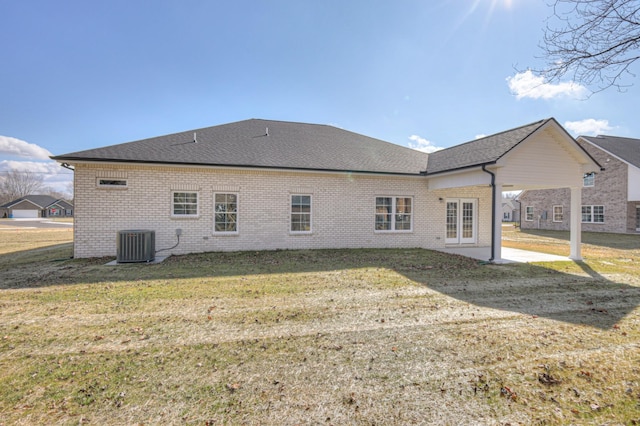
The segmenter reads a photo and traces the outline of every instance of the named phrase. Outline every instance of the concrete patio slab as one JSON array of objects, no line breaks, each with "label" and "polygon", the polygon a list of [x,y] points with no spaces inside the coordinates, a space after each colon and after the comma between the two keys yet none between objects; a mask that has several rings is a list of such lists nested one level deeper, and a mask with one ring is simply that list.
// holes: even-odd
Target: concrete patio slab
[{"label": "concrete patio slab", "polygon": [[[502,250],[502,260],[495,262],[500,264],[511,263],[524,263],[539,262],[562,261],[572,261],[569,257],[555,255],[518,249],[503,247]],[[456,254],[480,260],[488,261],[491,256],[491,247],[471,247],[469,248],[449,248],[438,250],[447,253]]]}]

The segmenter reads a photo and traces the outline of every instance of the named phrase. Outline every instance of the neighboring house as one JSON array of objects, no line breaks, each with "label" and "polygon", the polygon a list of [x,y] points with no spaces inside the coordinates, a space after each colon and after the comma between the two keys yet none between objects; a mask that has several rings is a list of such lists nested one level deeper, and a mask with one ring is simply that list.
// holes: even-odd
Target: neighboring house
[{"label": "neighboring house", "polygon": [[502,222],[513,222],[518,220],[517,202],[516,202],[511,198],[502,198]]},{"label": "neighboring house", "polygon": [[[118,231],[128,230],[154,230],[156,248],[168,254],[215,251],[344,248],[404,248],[491,247],[491,260],[501,260],[501,192],[521,189],[580,187],[583,175],[600,167],[553,118],[428,154],[330,126],[254,119],[51,157],[74,171],[75,204],[74,253],[76,257],[116,256]],[[571,257],[580,259],[579,232],[571,232]]]},{"label": "neighboring house", "polygon": [[[580,210],[582,230],[594,232],[629,233],[640,233],[640,139],[636,139],[608,136],[599,136],[595,137],[579,136],[576,141],[605,168],[594,174],[586,174],[583,180],[582,199]],[[571,210],[568,189],[526,191],[519,196],[523,210],[522,229],[539,229],[568,230]]]},{"label": "neighboring house", "polygon": [[5,218],[33,218],[56,217],[73,217],[73,205],[65,200],[59,199],[46,195],[29,195],[17,199],[0,206],[0,217]]}]

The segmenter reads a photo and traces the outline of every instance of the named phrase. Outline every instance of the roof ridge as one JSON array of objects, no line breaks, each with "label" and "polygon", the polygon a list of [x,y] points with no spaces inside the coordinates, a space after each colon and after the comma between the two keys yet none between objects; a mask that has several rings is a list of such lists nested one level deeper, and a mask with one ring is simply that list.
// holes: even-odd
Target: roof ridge
[{"label": "roof ridge", "polygon": [[467,144],[474,143],[486,139],[490,138],[494,138],[500,135],[522,129],[523,128],[538,124],[540,125],[536,129],[531,132],[532,133],[548,121],[553,120],[553,118],[546,118],[527,124],[510,129],[484,136],[483,137],[467,141],[444,149],[438,152],[446,151],[446,150],[466,145]]},{"label": "roof ridge", "polygon": [[606,138],[625,139],[640,140],[640,138],[635,138],[633,137],[623,136],[609,135],[603,134],[599,134],[595,136],[585,135],[581,135],[577,137],[588,138]]}]

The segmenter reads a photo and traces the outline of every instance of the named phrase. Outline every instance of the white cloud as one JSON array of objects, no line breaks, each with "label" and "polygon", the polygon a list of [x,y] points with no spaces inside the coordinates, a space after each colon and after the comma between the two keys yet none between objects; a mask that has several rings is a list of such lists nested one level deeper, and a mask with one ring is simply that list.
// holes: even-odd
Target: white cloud
[{"label": "white cloud", "polygon": [[0,154],[29,158],[30,159],[48,159],[52,154],[47,150],[35,144],[26,142],[16,138],[0,135]]},{"label": "white cloud", "polygon": [[43,177],[43,185],[56,191],[64,193],[68,191],[69,184],[73,182],[73,172],[60,166],[57,162],[51,161],[45,161],[41,162],[33,161],[25,161],[3,160],[0,163],[0,177],[4,172],[13,171],[35,173]]},{"label": "white cloud", "polygon": [[517,99],[527,98],[538,99],[550,99],[564,96],[568,96],[578,98],[584,97],[588,90],[583,86],[577,83],[571,82],[564,82],[556,84],[547,83],[544,77],[534,75],[530,69],[526,71],[518,73],[514,76],[507,77],[506,81],[512,94],[516,95]]},{"label": "white cloud", "polygon": [[408,142],[408,147],[422,152],[431,153],[445,148],[435,146],[432,142],[428,140],[417,135],[411,135],[408,139],[414,142]]},{"label": "white cloud", "polygon": [[483,138],[487,136],[486,134],[477,134],[475,137],[475,139],[479,139]]},{"label": "white cloud", "polygon": [[602,119],[603,120],[598,120],[591,118],[578,121],[568,121],[564,123],[564,127],[568,129],[572,133],[575,135],[586,135],[584,136],[603,134],[613,129],[609,124],[608,120]]}]

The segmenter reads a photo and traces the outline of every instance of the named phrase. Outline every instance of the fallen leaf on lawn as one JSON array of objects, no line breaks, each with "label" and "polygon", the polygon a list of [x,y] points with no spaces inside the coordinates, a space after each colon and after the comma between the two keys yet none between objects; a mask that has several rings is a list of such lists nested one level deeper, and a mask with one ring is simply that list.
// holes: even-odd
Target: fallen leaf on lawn
[{"label": "fallen leaf on lawn", "polygon": [[239,383],[235,383],[231,384],[227,384],[226,387],[231,393],[235,392],[237,390],[241,387]]},{"label": "fallen leaf on lawn", "polygon": [[561,380],[557,379],[546,373],[539,373],[538,376],[538,380],[542,383],[548,385],[553,385],[558,384],[562,382]]}]

